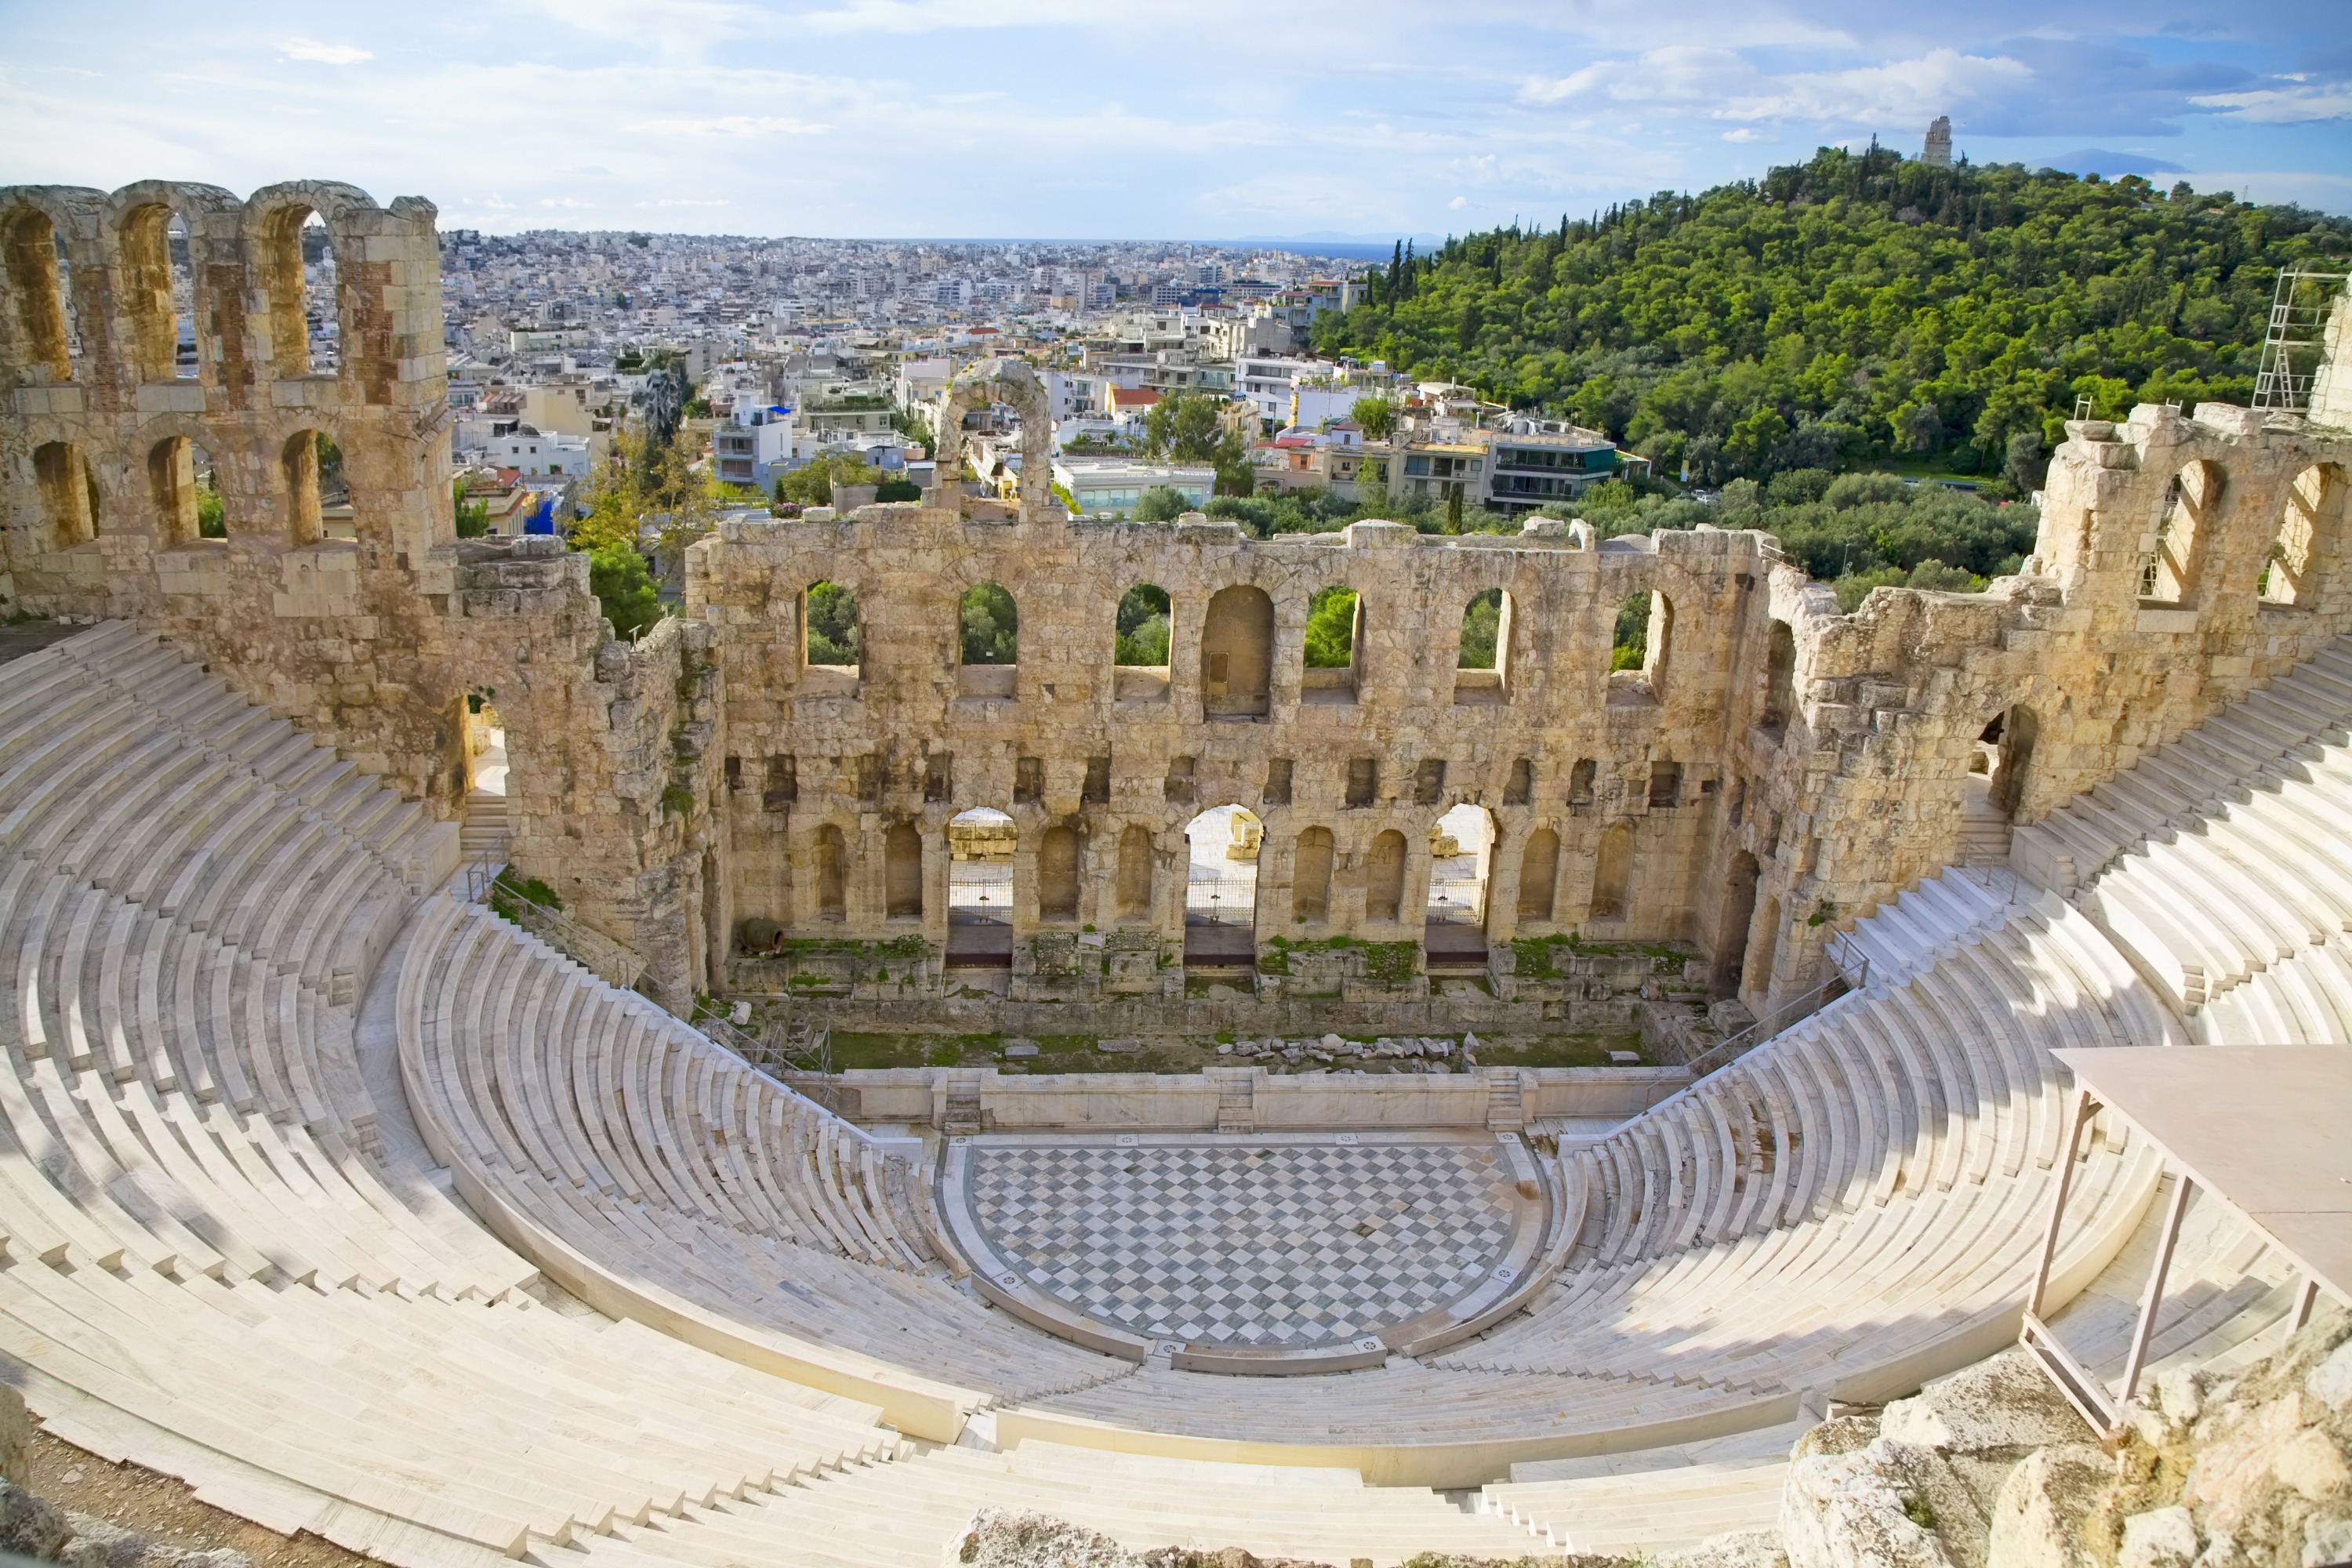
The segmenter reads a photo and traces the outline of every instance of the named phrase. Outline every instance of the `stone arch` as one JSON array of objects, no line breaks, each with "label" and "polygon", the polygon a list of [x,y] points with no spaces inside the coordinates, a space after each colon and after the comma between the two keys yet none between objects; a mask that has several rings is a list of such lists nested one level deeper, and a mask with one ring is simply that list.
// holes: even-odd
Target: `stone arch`
[{"label": "stone arch", "polygon": [[1201,645],[1201,682],[1204,715],[1213,718],[1262,718],[1270,714],[1275,615],[1273,600],[1261,587],[1237,584],[1220,590],[1210,598],[1203,622]]},{"label": "stone arch", "polygon": [[1510,678],[1515,604],[1507,588],[1488,587],[1472,595],[1465,604],[1460,622],[1455,670],[1454,700],[1457,705],[1478,705],[1507,700]]},{"label": "stone arch", "polygon": [[[1455,800],[1432,823],[1428,836],[1432,865],[1426,898],[1425,920],[1432,923],[1454,922],[1482,928],[1487,912],[1487,894],[1492,883],[1494,850],[1500,837],[1492,812],[1473,802]],[[1450,842],[1452,854],[1440,855]]]},{"label": "stone arch", "polygon": [[839,922],[846,919],[847,847],[841,827],[827,822],[815,828],[811,843],[812,915],[816,921]]},{"label": "stone arch", "polygon": [[1768,651],[1767,688],[1762,721],[1763,728],[1777,731],[1784,727],[1794,710],[1794,687],[1796,651],[1793,632],[1788,623],[1775,618],[1770,624]]},{"label": "stone arch", "polygon": [[1292,872],[1292,910],[1294,921],[1322,921],[1328,918],[1330,884],[1335,855],[1335,837],[1329,828],[1315,825],[1301,831],[1295,845]]},{"label": "stone arch", "polygon": [[1115,882],[1115,906],[1119,919],[1147,919],[1151,913],[1155,849],[1150,829],[1140,824],[1133,824],[1125,828],[1120,837]]},{"label": "stone arch", "polygon": [[1404,835],[1391,828],[1376,835],[1368,851],[1366,860],[1366,919],[1392,921],[1400,920],[1406,868],[1407,846]]},{"label": "stone arch", "polygon": [[1612,687],[1643,692],[1662,700],[1671,662],[1675,612],[1671,598],[1655,587],[1631,593],[1621,599],[1612,624],[1612,643],[1610,664]]},{"label": "stone arch", "polygon": [[25,380],[56,384],[74,380],[70,270],[60,262],[58,226],[51,215],[41,206],[19,198],[0,218],[0,258],[4,258],[10,306],[6,311],[10,368]]},{"label": "stone arch", "polygon": [[1559,847],[1559,836],[1550,827],[1539,827],[1529,835],[1522,851],[1516,914],[1519,921],[1534,923],[1548,922],[1553,918]]},{"label": "stone arch", "polygon": [[2264,603],[2284,606],[2304,605],[2313,602],[2319,570],[2339,547],[2333,515],[2342,505],[2346,489],[2342,468],[2335,463],[2319,463],[2305,468],[2289,485],[2280,523],[2258,584],[2258,595]]},{"label": "stone arch", "polygon": [[1302,644],[1302,702],[1310,703],[1354,703],[1361,685],[1366,605],[1362,595],[1346,584],[1329,584],[1317,590],[1309,599]]},{"label": "stone arch", "polygon": [[[356,187],[334,182],[302,181],[272,185],[255,192],[246,205],[247,241],[254,288],[266,302],[269,375],[280,380],[339,374],[352,363],[353,345],[368,339],[373,312],[363,308],[365,291],[353,286],[352,275],[364,265],[367,216],[382,212],[371,197]],[[304,274],[305,228],[313,215],[320,220],[324,254],[335,263],[331,311],[336,326],[336,363],[330,369],[313,361]]]},{"label": "stone arch", "polygon": [[1047,828],[1039,842],[1037,871],[1037,907],[1040,919],[1049,921],[1070,921],[1077,919],[1082,871],[1082,844],[1078,832],[1064,823]]},{"label": "stone arch", "polygon": [[155,515],[158,546],[168,549],[193,545],[204,539],[226,538],[226,509],[209,451],[188,435],[166,435],[150,447],[146,462]]},{"label": "stone arch", "polygon": [[845,669],[852,677],[858,674],[862,663],[863,629],[856,595],[850,587],[831,579],[811,583],[800,595],[801,666]]},{"label": "stone arch", "polygon": [[2193,600],[2207,541],[2221,504],[2228,476],[2221,465],[2210,459],[2193,459],[2183,466],[2167,487],[2156,521],[2152,544],[2141,554],[2138,592],[2141,599],[2161,605],[2186,605]]},{"label": "stone arch", "polygon": [[37,447],[31,455],[41,500],[46,548],[55,551],[70,549],[96,538],[96,520],[101,510],[96,479],[89,459],[77,444],[58,439]]},{"label": "stone arch", "polygon": [[964,442],[962,422],[967,414],[994,402],[1012,406],[1020,417],[1022,462],[1021,516],[1024,522],[1047,521],[1067,515],[1051,490],[1053,419],[1050,402],[1034,367],[1013,356],[997,356],[973,366],[956,377],[941,398],[937,423],[936,471],[942,494],[958,495]]},{"label": "stone arch", "polygon": [[2039,736],[2040,720],[2034,710],[2021,702],[2008,709],[1987,726],[1982,738],[1995,749],[1990,766],[1989,801],[2005,823],[2014,823],[2024,801]]},{"label": "stone arch", "polygon": [[923,845],[919,830],[910,823],[902,822],[892,825],[885,836],[885,879],[886,918],[920,920],[924,913],[924,884]]},{"label": "stone arch", "polygon": [[1630,824],[1622,822],[1611,825],[1601,835],[1595,862],[1593,887],[1589,907],[1591,920],[1619,920],[1628,915],[1633,865],[1633,830]]}]

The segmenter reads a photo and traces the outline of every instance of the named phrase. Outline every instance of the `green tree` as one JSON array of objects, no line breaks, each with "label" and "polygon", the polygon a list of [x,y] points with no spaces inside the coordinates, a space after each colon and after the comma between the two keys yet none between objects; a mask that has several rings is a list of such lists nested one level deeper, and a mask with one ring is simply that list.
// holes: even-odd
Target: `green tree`
[{"label": "green tree", "polygon": [[226,539],[226,533],[225,503],[218,489],[216,474],[208,469],[202,477],[197,492],[197,531],[199,538],[213,539]]},{"label": "green tree", "polygon": [[862,634],[855,595],[847,589],[828,580],[813,584],[807,592],[806,660],[813,665],[857,666],[862,658]]},{"label": "green tree", "polygon": [[1393,401],[1384,395],[1369,395],[1356,399],[1350,409],[1350,418],[1360,428],[1365,439],[1371,441],[1387,441],[1393,433],[1396,426],[1397,408]]},{"label": "green tree", "polygon": [[642,556],[633,547],[613,546],[590,551],[590,590],[599,601],[616,636],[627,637],[656,624],[662,614],[656,593]]},{"label": "green tree", "polygon": [[1666,192],[1554,226],[1461,236],[1425,256],[1399,248],[1354,308],[1318,318],[1318,350],[1381,359],[1408,375],[1468,382],[1487,397],[1599,427],[1700,486],[1813,467],[1836,471],[1908,453],[1958,472],[2003,475],[2012,436],[2033,433],[2049,451],[2082,395],[2099,417],[2120,416],[2137,401],[2247,399],[2278,271],[2291,266],[2341,272],[2352,258],[2352,219],[2179,187],[2164,197],[2142,180],[2095,181],[2012,164],[1934,168],[1885,152],[1822,149],[1808,161],[1693,195]]},{"label": "green tree", "polygon": [[1017,662],[1017,608],[1012,595],[995,583],[982,583],[965,592],[960,605],[961,660],[966,665],[1010,665]]},{"label": "green tree", "polygon": [[833,489],[834,485],[881,485],[884,477],[880,470],[851,452],[822,455],[797,469],[779,477],[774,485],[775,499],[781,502],[824,506],[834,505]]},{"label": "green tree", "polygon": [[905,440],[928,450],[934,447],[937,439],[929,416],[919,410],[902,405],[894,409],[892,415],[893,426]]},{"label": "green tree", "polygon": [[1311,601],[1305,633],[1305,666],[1315,668],[1343,668],[1351,666],[1357,594],[1345,586],[1329,586],[1318,593]]},{"label": "green tree", "polygon": [[1115,663],[1118,665],[1155,668],[1168,665],[1171,642],[1169,597],[1165,591],[1150,584],[1139,584],[1124,594],[1116,612]]},{"label": "green tree", "polygon": [[1192,508],[1181,492],[1169,486],[1160,485],[1147,488],[1139,498],[1134,513],[1136,521],[1150,522],[1171,521]]},{"label": "green tree", "polygon": [[456,536],[459,538],[476,538],[484,536],[488,532],[488,503],[469,500],[469,482],[465,477],[453,479],[453,502]]},{"label": "green tree", "polygon": [[1226,405],[1203,394],[1179,392],[1164,395],[1144,415],[1144,451],[1152,458],[1179,463],[1196,464],[1213,462],[1224,433],[1223,423]]}]

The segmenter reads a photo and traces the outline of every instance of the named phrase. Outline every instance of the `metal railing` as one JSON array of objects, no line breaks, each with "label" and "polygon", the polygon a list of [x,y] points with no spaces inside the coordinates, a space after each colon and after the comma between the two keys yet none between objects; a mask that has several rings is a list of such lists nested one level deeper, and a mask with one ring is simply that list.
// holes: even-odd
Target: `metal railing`
[{"label": "metal railing", "polygon": [[1011,920],[1013,887],[1011,863],[965,862],[951,868],[949,889],[950,920],[961,923],[1006,923]]},{"label": "metal railing", "polygon": [[633,990],[646,971],[646,962],[625,945],[553,907],[538,901],[514,879],[499,880],[505,867],[486,853],[467,868],[468,900],[490,907],[525,931],[549,943],[617,989]]},{"label": "metal railing", "polygon": [[1834,973],[1817,985],[1770,1010],[1766,1015],[1685,1063],[1694,1080],[1727,1065],[1758,1045],[1814,1014],[1837,996],[1867,989],[1869,962],[1850,942],[1841,943],[1837,932],[1825,951],[1830,955]]},{"label": "metal railing", "polygon": [[1188,880],[1186,890],[1186,921],[1188,924],[1229,925],[1247,926],[1254,923],[1255,915],[1256,879],[1254,874],[1246,877],[1218,876]]}]

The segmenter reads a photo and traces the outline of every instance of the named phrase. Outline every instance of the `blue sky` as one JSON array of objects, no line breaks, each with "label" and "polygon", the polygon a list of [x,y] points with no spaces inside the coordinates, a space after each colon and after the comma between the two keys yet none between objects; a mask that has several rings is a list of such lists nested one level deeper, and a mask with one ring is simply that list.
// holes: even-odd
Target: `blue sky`
[{"label": "blue sky", "polygon": [[114,185],[153,175],[210,181],[241,193],[284,177],[323,176],[436,201],[445,226],[627,228],[794,235],[1178,238],[1464,232],[1522,217],[1539,223],[1662,188],[1696,189],[1873,135],[1915,153],[1927,120],[1949,113],[1959,150],[1980,161],[2050,162],[2095,149],[2108,169],[2352,213],[2352,48],[2344,0],[2145,0],[2134,5],[1982,0],[1939,5],[1755,0],[1550,0],[1286,6],[1202,0],[420,0],[371,5],[0,1],[0,182]]}]

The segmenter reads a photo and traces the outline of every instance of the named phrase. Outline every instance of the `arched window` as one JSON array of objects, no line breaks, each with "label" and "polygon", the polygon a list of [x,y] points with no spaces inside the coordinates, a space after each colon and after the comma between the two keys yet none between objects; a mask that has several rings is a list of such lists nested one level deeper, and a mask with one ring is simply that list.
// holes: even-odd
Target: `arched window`
[{"label": "arched window", "polygon": [[2142,554],[2139,590],[2140,598],[2159,605],[2186,605],[2193,595],[2203,535],[2219,505],[2226,476],[2219,465],[2201,459],[2186,464],[2167,489],[2151,546]]},{"label": "arched window", "polygon": [[1310,703],[1327,702],[1349,703],[1356,701],[1361,669],[1362,603],[1353,589],[1343,586],[1327,586],[1311,599],[1304,636],[1302,700]]},{"label": "arched window", "polygon": [[2309,603],[2319,563],[2326,515],[2341,502],[2343,492],[2341,470],[2334,464],[2316,464],[2304,469],[2290,486],[2280,525],[2257,590],[2264,603],[2291,606]]},{"label": "arched window", "polygon": [[1114,641],[1114,666],[1164,672],[1171,661],[1171,600],[1164,589],[1145,583],[1128,589],[1116,609]]},{"label": "arched window", "polygon": [[1603,830],[1596,858],[1593,890],[1590,906],[1591,918],[1597,920],[1621,919],[1627,913],[1632,879],[1633,839],[1631,825],[1620,822]]},{"label": "arched window", "polygon": [[841,669],[851,676],[857,675],[862,658],[862,631],[856,597],[849,589],[827,580],[810,584],[803,596],[803,658],[806,666]]},{"label": "arched window", "polygon": [[1461,620],[1454,700],[1461,706],[1499,702],[1505,699],[1513,610],[1510,595],[1500,588],[1488,589],[1470,599]]},{"label": "arched window", "polygon": [[982,583],[967,590],[959,602],[958,618],[961,666],[958,689],[963,695],[1008,698],[1014,695],[1018,650],[1018,612],[1013,595],[995,583]]},{"label": "arched window", "polygon": [[1381,921],[1397,921],[1400,917],[1405,869],[1406,842],[1402,832],[1386,829],[1373,839],[1366,862],[1367,919]]},{"label": "arched window", "polygon": [[1768,654],[1768,679],[1762,727],[1776,731],[1784,727],[1794,708],[1795,650],[1792,629],[1785,623],[1775,619],[1771,624]]},{"label": "arched window", "polygon": [[39,373],[53,384],[73,380],[79,347],[71,305],[70,275],[52,220],[36,208],[25,207],[8,216],[0,228],[0,247],[5,247],[6,279],[15,307],[16,352],[26,369]]},{"label": "arched window", "polygon": [[328,454],[333,453],[335,477],[340,483],[340,451],[322,431],[303,430],[289,438],[281,452],[281,480],[285,496],[284,516],[288,541],[296,547],[316,543],[323,537],[322,492],[326,480]]},{"label": "arched window", "polygon": [[1490,815],[1480,805],[1465,803],[1451,807],[1433,825],[1429,837],[1432,860],[1425,919],[1430,923],[1483,925],[1496,833]]},{"label": "arched window", "polygon": [[1113,694],[1116,700],[1134,702],[1163,702],[1168,700],[1171,640],[1170,596],[1158,585],[1144,584],[1130,587],[1117,605],[1113,638]]},{"label": "arched window", "polygon": [[1612,689],[1661,698],[1670,656],[1674,611],[1670,601],[1661,593],[1651,591],[1626,595],[1620,603],[1614,621],[1611,665]]},{"label": "arched window", "polygon": [[65,550],[88,542],[96,536],[96,520],[100,510],[96,477],[78,447],[67,442],[49,442],[34,450],[34,466],[41,497],[49,550]]},{"label": "arched window", "polygon": [[1538,828],[1529,836],[1523,850],[1517,906],[1517,918],[1523,922],[1543,922],[1552,920],[1560,839],[1551,828]]},{"label": "arched window", "polygon": [[184,546],[203,539],[225,539],[226,534],[225,506],[209,453],[185,437],[173,437],[157,443],[149,452],[148,469],[158,521],[158,542],[164,549]]},{"label": "arched window", "polygon": [[1209,717],[1253,718],[1269,714],[1274,633],[1274,605],[1266,592],[1251,585],[1234,585],[1219,591],[1210,599],[1203,625],[1201,647],[1201,681],[1204,713]]},{"label": "arched window", "polygon": [[958,814],[945,827],[949,858],[949,965],[1002,965],[1010,963],[1013,864],[1018,839],[1017,826],[1009,814],[989,807],[973,807]]},{"label": "arched window", "polygon": [[1041,839],[1038,853],[1038,906],[1040,918],[1046,920],[1074,920],[1077,917],[1081,875],[1081,847],[1077,833],[1065,825],[1049,827]]},{"label": "arched window", "polygon": [[1115,893],[1118,916],[1124,919],[1146,918],[1151,913],[1154,853],[1150,831],[1140,824],[1129,826],[1120,837]]},{"label": "arched window", "polygon": [[1330,881],[1334,859],[1334,836],[1328,828],[1312,826],[1300,833],[1295,848],[1292,873],[1292,911],[1295,921],[1320,921],[1328,919]]},{"label": "arched window", "polygon": [[846,854],[845,839],[839,827],[829,823],[818,826],[812,846],[812,873],[814,918],[820,921],[837,922],[845,920]]},{"label": "arched window", "polygon": [[135,379],[148,383],[197,378],[200,371],[194,329],[194,279],[188,227],[169,207],[159,204],[139,206],[125,216],[120,231],[124,297],[131,325],[130,360]]},{"label": "arched window", "polygon": [[920,832],[909,823],[898,823],[889,827],[885,842],[886,916],[890,919],[920,919],[924,911],[923,852]]},{"label": "arched window", "polygon": [[272,373],[280,379],[335,374],[340,358],[340,282],[334,248],[322,221],[309,208],[298,205],[277,210],[263,222],[260,238],[260,268],[268,307]]}]

